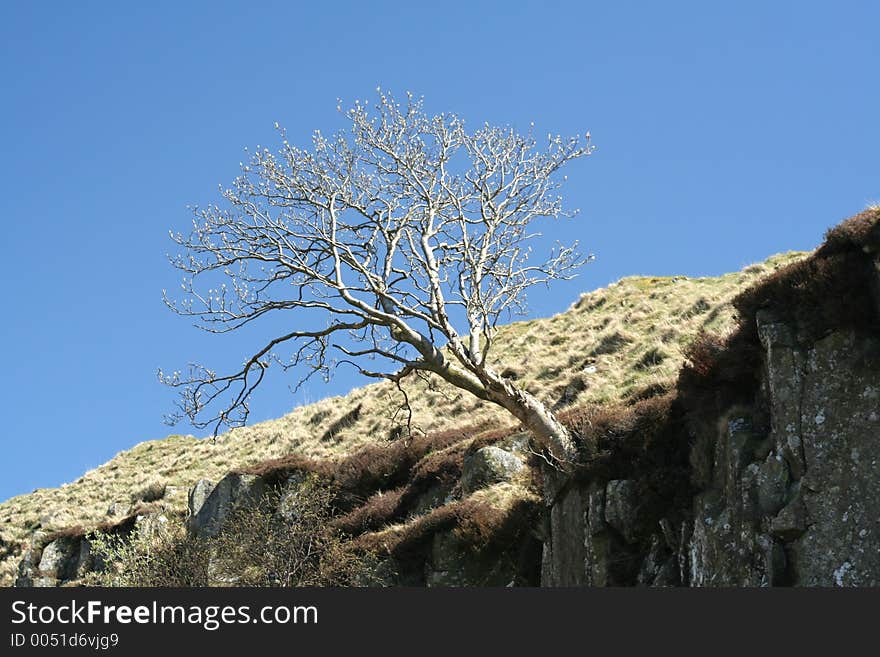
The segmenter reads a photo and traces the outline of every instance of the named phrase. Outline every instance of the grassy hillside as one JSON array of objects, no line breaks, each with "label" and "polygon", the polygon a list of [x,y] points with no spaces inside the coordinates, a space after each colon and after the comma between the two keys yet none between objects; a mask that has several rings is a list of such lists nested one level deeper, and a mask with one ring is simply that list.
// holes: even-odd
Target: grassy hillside
[{"label": "grassy hillside", "polygon": [[[631,277],[583,296],[565,312],[550,318],[509,324],[501,328],[495,352],[495,367],[558,410],[588,404],[633,401],[660,393],[672,385],[683,361],[682,350],[701,328],[723,333],[732,326],[731,297],[763,276],[806,255],[792,252],[717,278],[657,277]],[[36,529],[53,530],[74,525],[93,525],[107,519],[108,508],[115,503],[121,514],[140,500],[156,500],[170,509],[184,509],[188,487],[201,478],[216,480],[233,469],[292,454],[315,459],[336,458],[366,444],[386,444],[400,434],[406,415],[400,412],[401,396],[391,385],[380,383],[358,389],[344,397],[331,398],[296,409],[281,418],[232,431],[212,441],[177,435],[136,445],[71,483],[52,489],[43,489],[0,503],[0,536],[7,546],[0,545],[0,583],[8,585],[17,559],[10,547],[22,542]],[[513,424],[504,413],[436,380],[410,382],[407,388],[412,405],[414,431],[427,434],[465,427],[501,427]],[[504,497],[502,488],[490,493]],[[383,531],[395,533],[394,526]]]}]

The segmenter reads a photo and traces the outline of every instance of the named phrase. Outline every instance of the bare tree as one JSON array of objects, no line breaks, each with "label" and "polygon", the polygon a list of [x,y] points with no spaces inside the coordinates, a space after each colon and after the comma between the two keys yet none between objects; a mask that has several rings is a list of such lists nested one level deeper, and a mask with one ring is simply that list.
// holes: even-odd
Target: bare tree
[{"label": "bare tree", "polygon": [[[258,147],[230,189],[221,190],[225,204],[194,209],[193,231],[171,236],[186,252],[170,259],[184,274],[182,302],[165,298],[169,307],[212,333],[232,332],[268,314],[278,315],[293,310],[291,330],[266,342],[235,372],[224,376],[200,366],[191,366],[188,373],[159,374],[163,381],[182,390],[180,408],[197,427],[241,426],[248,416],[248,400],[272,362],[303,374],[300,383],[317,372],[326,377],[338,363],[351,363],[365,376],[399,382],[411,375],[433,373],[453,385],[504,408],[524,424],[557,461],[571,460],[575,447],[566,429],[540,401],[502,376],[487,363],[499,320],[522,308],[528,288],[568,277],[587,260],[572,246],[558,246],[538,262],[531,258],[535,219],[570,217],[557,193],[565,178],[557,174],[567,162],[591,154],[589,134],[568,138],[551,135],[543,148],[532,135],[486,124],[471,133],[455,114],[428,115],[411,95],[403,105],[380,90],[376,107],[357,101],[344,115],[351,127],[329,138],[316,131],[309,149],[293,146],[279,128],[282,144],[277,154]],[[203,412],[208,406],[220,409],[206,419]],[[195,279],[208,283],[197,290]],[[320,326],[311,316],[322,315]]]}]

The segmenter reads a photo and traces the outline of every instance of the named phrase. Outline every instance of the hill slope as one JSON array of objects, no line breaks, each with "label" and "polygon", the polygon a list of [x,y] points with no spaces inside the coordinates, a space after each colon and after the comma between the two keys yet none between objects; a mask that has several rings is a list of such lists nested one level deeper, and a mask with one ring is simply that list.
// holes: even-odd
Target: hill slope
[{"label": "hill slope", "polygon": [[[495,366],[555,408],[636,400],[660,393],[673,385],[683,360],[683,349],[701,328],[724,334],[732,325],[731,298],[763,276],[805,256],[792,252],[717,278],[631,277],[583,296],[567,311],[550,318],[509,324],[500,329]],[[0,503],[0,583],[9,585],[21,546],[36,529],[53,530],[74,525],[92,525],[106,519],[111,504],[123,516],[137,502],[157,500],[168,509],[185,509],[187,491],[199,478],[217,480],[231,470],[290,454],[319,459],[339,456],[367,443],[385,444],[403,431],[399,392],[384,382],[360,388],[347,395],[300,407],[281,418],[232,431],[213,442],[180,435],[138,444],[73,482],[54,489],[43,489]],[[505,414],[437,380],[411,382],[407,388],[412,405],[414,432],[426,434],[466,427],[499,427],[513,424]]]}]

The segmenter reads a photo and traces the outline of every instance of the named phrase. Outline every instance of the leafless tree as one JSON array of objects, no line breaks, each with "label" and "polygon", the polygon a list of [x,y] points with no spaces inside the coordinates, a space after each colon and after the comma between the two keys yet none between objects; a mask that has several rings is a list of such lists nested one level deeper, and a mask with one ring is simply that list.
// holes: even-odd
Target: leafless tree
[{"label": "leafless tree", "polygon": [[[410,375],[431,373],[513,414],[554,458],[563,462],[575,455],[570,434],[545,405],[487,364],[499,320],[522,308],[530,287],[569,277],[588,259],[577,252],[577,246],[558,246],[538,262],[532,256],[535,220],[574,216],[564,209],[558,191],[565,178],[558,173],[567,162],[592,153],[589,134],[567,138],[551,135],[543,148],[532,135],[486,124],[469,133],[456,114],[427,115],[420,100],[409,95],[403,104],[379,90],[375,106],[358,101],[343,114],[351,126],[329,138],[315,131],[310,148],[295,147],[279,127],[282,142],[279,152],[257,147],[230,189],[221,190],[224,204],[194,209],[193,232],[171,236],[186,252],[170,259],[184,273],[182,301],[165,298],[170,308],[211,332],[232,332],[268,314],[279,315],[292,310],[290,330],[262,344],[237,371],[223,376],[201,366],[191,366],[188,373],[159,374],[163,381],[182,390],[180,408],[197,427],[243,425],[248,413],[248,400],[272,362],[301,375],[300,383],[317,372],[326,377],[340,363],[351,363],[365,376],[399,382]],[[220,408],[205,419],[205,408]]]}]

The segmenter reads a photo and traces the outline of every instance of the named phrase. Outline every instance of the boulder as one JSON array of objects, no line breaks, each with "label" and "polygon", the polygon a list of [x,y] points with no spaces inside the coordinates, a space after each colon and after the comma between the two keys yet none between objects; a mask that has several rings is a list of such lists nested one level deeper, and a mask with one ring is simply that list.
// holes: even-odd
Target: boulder
[{"label": "boulder", "polygon": [[33,535],[29,546],[22,556],[18,566],[18,574],[14,586],[19,587],[55,587],[80,578],[93,569],[94,558],[90,541],[82,535],[59,536],[54,538],[42,531],[38,531]]},{"label": "boulder", "polygon": [[83,536],[62,536],[48,543],[43,549],[38,568],[40,576],[39,586],[52,586],[80,578],[86,574],[91,567],[92,556],[91,551],[91,543]]},{"label": "boulder", "polygon": [[480,449],[465,458],[462,469],[461,483],[463,493],[469,494],[477,490],[500,482],[509,481],[519,472],[526,467],[520,458],[510,452],[494,446],[488,446]]},{"label": "boulder", "polygon": [[200,512],[204,504],[215,488],[215,484],[209,480],[205,479],[200,479],[190,490],[188,494],[188,512],[190,517],[195,516]]},{"label": "boulder", "polygon": [[220,530],[224,521],[233,510],[245,505],[256,503],[264,493],[265,483],[261,477],[252,474],[230,473],[222,479],[211,489],[209,494],[205,496],[209,483],[200,482],[189,492],[191,515],[188,520],[188,530],[196,536],[207,537],[216,536]]}]

